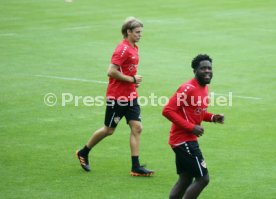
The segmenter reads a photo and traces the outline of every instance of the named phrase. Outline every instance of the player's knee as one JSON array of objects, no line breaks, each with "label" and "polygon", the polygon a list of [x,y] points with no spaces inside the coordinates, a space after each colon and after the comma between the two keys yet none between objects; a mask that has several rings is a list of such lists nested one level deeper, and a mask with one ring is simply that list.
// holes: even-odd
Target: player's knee
[{"label": "player's knee", "polygon": [[202,177],[200,181],[201,181],[201,182],[204,187],[208,185],[210,181],[209,175],[206,175]]},{"label": "player's knee", "polygon": [[142,125],[135,125],[133,126],[132,127],[132,131],[136,134],[141,134],[142,130]]},{"label": "player's knee", "polygon": [[113,134],[115,130],[116,129],[112,128],[105,127],[105,130],[104,128],[106,136],[109,136]]},{"label": "player's knee", "polygon": [[197,184],[204,188],[205,187],[209,184],[210,181],[209,176],[210,175],[205,175],[205,176],[197,178],[196,179],[196,183],[199,183]]}]

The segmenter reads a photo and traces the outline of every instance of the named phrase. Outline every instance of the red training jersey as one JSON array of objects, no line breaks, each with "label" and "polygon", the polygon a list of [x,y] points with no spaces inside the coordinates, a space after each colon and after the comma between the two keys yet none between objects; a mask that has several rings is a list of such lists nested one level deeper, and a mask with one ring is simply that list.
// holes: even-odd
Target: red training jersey
[{"label": "red training jersey", "polygon": [[[120,43],[118,44],[114,51],[111,59],[111,63],[120,67],[117,70],[124,74],[129,76],[133,76],[136,75],[139,59],[138,50],[138,46],[134,45],[134,47],[131,45],[127,39],[125,39]],[[108,99],[113,99],[123,101],[131,101],[139,96],[136,89],[136,85],[132,83],[118,80],[111,77],[109,77],[109,83],[107,89],[106,95]]]},{"label": "red training jersey", "polygon": [[195,78],[184,83],[180,86],[176,92],[170,99],[168,103],[164,108],[162,114],[168,119],[172,122],[171,130],[170,131],[169,143],[173,148],[185,142],[190,141],[196,141],[197,137],[193,133],[192,131],[195,125],[200,125],[202,121],[206,121],[211,122],[212,120],[213,114],[207,112],[208,104],[208,86],[201,86]]}]

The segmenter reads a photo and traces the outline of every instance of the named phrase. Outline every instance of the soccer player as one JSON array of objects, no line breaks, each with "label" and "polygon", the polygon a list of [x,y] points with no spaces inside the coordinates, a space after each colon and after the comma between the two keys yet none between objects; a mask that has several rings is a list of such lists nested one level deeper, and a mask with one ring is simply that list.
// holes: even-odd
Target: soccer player
[{"label": "soccer player", "polygon": [[91,169],[89,164],[88,155],[91,149],[97,145],[102,140],[108,136],[112,135],[121,119],[125,116],[128,126],[129,124],[131,130],[130,135],[130,144],[132,164],[130,175],[135,176],[149,176],[153,175],[154,171],[146,169],[145,167],[140,165],[139,160],[139,155],[140,135],[142,131],[142,127],[140,113],[140,107],[137,100],[138,95],[136,88],[142,83],[142,75],[136,75],[139,61],[138,48],[136,44],[140,39],[142,35],[143,25],[141,21],[133,17],[128,17],[122,26],[121,31],[124,38],[117,46],[113,53],[108,71],[109,81],[106,94],[106,108],[104,125],[101,129],[96,130],[85,146],[81,150],[77,150],[76,154],[80,162],[81,167],[86,171],[90,171]]},{"label": "soccer player", "polygon": [[212,59],[207,55],[200,54],[194,58],[192,62],[192,66],[195,77],[181,85],[176,92],[170,99],[168,103],[164,108],[162,113],[166,118],[172,122],[172,124],[170,132],[169,143],[175,153],[177,174],[179,175],[179,179],[171,190],[169,198],[172,199],[193,199],[198,197],[202,190],[206,187],[209,182],[209,177],[207,168],[197,140],[204,133],[204,129],[201,125],[201,121],[220,123],[224,123],[224,116],[221,114],[212,114],[207,112],[208,102],[208,88],[207,84],[209,84],[213,76],[212,69]]}]

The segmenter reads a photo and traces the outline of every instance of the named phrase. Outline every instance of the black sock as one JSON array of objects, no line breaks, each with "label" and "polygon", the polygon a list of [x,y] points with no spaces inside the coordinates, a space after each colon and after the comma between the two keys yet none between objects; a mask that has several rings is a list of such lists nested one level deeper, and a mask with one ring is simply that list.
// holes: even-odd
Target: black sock
[{"label": "black sock", "polygon": [[131,156],[132,162],[132,168],[136,168],[140,166],[139,160],[139,156]]},{"label": "black sock", "polygon": [[86,156],[88,155],[91,149],[89,148],[85,145],[80,151],[80,154]]}]

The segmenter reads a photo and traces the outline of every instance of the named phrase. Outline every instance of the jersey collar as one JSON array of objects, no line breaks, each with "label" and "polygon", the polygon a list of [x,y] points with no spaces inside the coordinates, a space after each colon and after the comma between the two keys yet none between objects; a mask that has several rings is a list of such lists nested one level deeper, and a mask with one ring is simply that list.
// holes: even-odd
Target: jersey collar
[{"label": "jersey collar", "polygon": [[134,48],[138,49],[138,47],[135,43],[134,46],[135,47],[132,46],[130,42],[126,39],[124,39],[124,43],[131,47],[132,48]]}]

